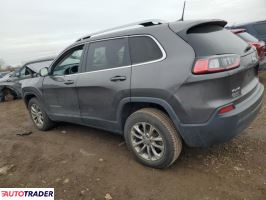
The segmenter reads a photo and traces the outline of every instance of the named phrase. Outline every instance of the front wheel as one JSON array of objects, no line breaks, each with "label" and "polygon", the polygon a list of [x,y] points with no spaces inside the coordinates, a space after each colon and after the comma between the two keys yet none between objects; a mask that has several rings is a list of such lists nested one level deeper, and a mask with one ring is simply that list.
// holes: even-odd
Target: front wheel
[{"label": "front wheel", "polygon": [[128,147],[133,153],[138,161],[145,165],[155,168],[165,168],[171,165],[179,156],[181,152],[182,148],[182,141],[173,123],[167,115],[163,112],[157,109],[151,108],[144,108],[130,115],[126,122],[125,127],[125,139]]},{"label": "front wheel", "polygon": [[29,102],[28,106],[28,110],[29,110],[31,118],[36,128],[42,131],[46,131],[49,130],[54,127],[54,122],[51,120],[50,120],[48,116],[41,106],[41,105],[37,99],[36,98],[32,98]]}]

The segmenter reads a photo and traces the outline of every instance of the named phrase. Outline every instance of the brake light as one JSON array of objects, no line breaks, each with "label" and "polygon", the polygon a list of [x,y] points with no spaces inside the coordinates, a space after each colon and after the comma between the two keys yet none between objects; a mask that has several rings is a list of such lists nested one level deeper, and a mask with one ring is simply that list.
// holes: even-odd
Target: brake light
[{"label": "brake light", "polygon": [[214,56],[203,58],[201,58],[197,60],[194,66],[193,71],[194,74],[204,74],[220,72],[225,71],[236,68],[240,66],[240,57],[239,55],[231,54],[228,54],[224,55]]},{"label": "brake light", "polygon": [[219,113],[220,115],[231,111],[235,109],[235,106],[233,104],[229,104],[231,105],[228,105],[224,107],[222,107],[219,111]]}]

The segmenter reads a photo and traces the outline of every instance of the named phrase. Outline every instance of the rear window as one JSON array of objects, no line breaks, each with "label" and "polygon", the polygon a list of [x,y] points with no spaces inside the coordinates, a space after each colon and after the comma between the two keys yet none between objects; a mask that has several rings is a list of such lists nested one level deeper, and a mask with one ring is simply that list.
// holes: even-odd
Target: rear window
[{"label": "rear window", "polygon": [[266,35],[266,23],[261,23],[253,25],[254,27],[254,28],[259,35]]},{"label": "rear window", "polygon": [[238,33],[238,36],[248,42],[258,42],[259,40],[253,36],[246,32],[240,32],[242,33]]},{"label": "rear window", "polygon": [[224,54],[236,54],[240,55],[244,54],[246,50],[249,45],[247,43],[237,36],[230,31],[227,30],[220,26],[216,25],[206,25],[202,26],[198,26],[193,28],[188,31],[187,35],[188,43],[192,46],[195,51],[197,56],[206,56]]},{"label": "rear window", "polygon": [[130,52],[132,63],[133,64],[138,64],[152,61],[157,60],[163,57],[162,51],[161,50],[157,44],[151,37],[145,36],[136,36],[134,37],[130,37],[129,40],[130,48]]}]

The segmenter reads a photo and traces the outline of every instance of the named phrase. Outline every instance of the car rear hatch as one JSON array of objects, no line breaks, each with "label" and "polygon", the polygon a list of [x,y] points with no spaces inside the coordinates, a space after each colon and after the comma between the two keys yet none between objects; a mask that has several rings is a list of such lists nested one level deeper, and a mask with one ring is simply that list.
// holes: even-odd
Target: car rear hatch
[{"label": "car rear hatch", "polygon": [[183,123],[204,123],[211,117],[214,112],[223,107],[231,104],[235,106],[243,101],[252,95],[258,85],[258,62],[256,50],[247,43],[234,34],[224,28],[227,22],[219,20],[212,21],[196,21],[180,26],[180,23],[175,23],[169,24],[170,29],[176,33],[182,38],[194,49],[196,57],[194,66],[192,66],[190,76],[180,89],[179,93],[184,93],[180,97],[185,109],[189,111],[184,119]]}]

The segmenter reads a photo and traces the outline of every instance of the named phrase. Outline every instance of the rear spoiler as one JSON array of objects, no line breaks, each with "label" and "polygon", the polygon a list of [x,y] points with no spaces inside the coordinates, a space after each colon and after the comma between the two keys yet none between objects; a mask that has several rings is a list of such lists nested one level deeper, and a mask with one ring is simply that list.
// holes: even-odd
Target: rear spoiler
[{"label": "rear spoiler", "polygon": [[184,38],[186,34],[187,34],[190,29],[200,26],[209,25],[217,25],[223,27],[225,27],[227,24],[227,22],[223,20],[191,20],[188,20],[184,21],[179,21],[171,23],[169,23],[169,27],[171,30],[179,35]]}]

